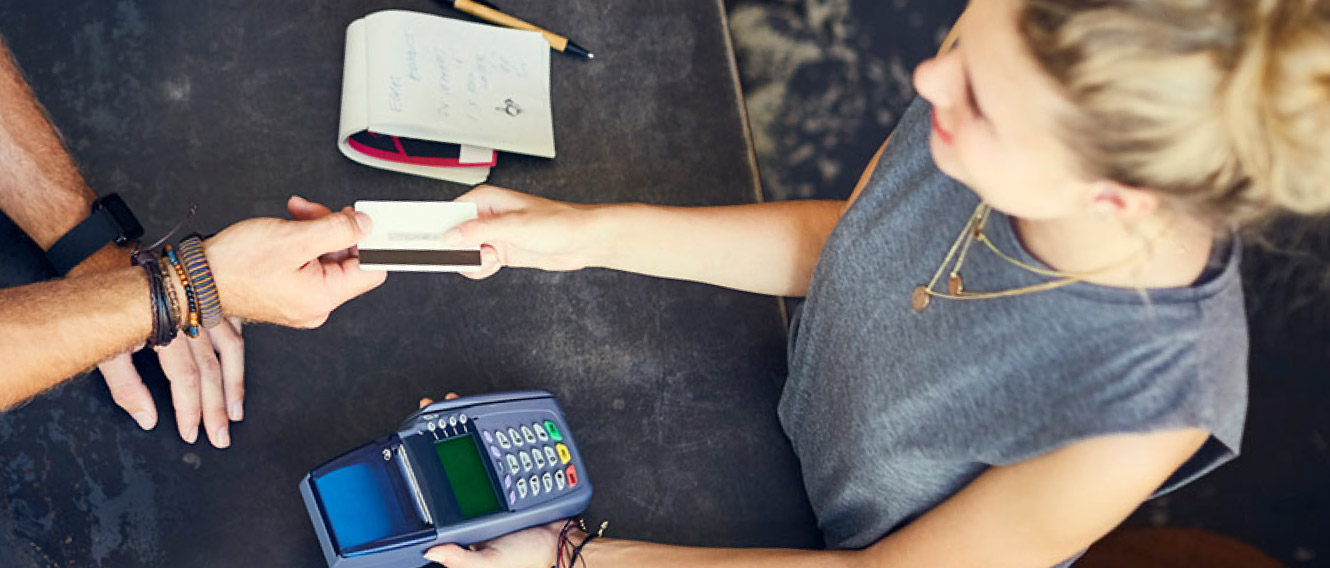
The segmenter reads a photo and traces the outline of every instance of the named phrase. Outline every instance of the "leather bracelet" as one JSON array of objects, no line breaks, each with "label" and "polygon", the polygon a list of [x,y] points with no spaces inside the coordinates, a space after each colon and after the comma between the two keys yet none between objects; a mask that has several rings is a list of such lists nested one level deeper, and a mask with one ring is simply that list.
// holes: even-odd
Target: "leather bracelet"
[{"label": "leather bracelet", "polygon": [[169,301],[167,297],[167,291],[156,256],[149,251],[142,251],[134,256],[134,263],[143,268],[149,284],[150,306],[152,314],[152,330],[148,339],[148,346],[157,347],[168,345],[176,337],[176,329],[175,322],[171,320]]},{"label": "leather bracelet", "polygon": [[211,328],[222,322],[222,310],[215,282],[209,265],[207,261],[202,238],[199,234],[194,233],[181,240],[179,244],[181,259],[195,294],[202,328]]}]

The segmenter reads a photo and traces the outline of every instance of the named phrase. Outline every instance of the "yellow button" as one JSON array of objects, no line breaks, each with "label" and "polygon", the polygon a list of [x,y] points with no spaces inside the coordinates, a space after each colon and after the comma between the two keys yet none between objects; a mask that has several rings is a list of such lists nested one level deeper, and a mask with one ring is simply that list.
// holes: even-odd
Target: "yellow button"
[{"label": "yellow button", "polygon": [[561,443],[556,445],[556,449],[561,460],[562,464],[566,464],[571,461],[571,457],[570,453],[568,449],[564,444]]}]

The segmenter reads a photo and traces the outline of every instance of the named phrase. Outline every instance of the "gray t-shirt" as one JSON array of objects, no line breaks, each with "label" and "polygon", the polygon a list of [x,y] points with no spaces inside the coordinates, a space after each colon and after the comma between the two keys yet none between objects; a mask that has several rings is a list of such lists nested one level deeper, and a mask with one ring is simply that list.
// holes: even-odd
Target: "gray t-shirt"
[{"label": "gray t-shirt", "polygon": [[[1084,283],[1022,296],[974,301],[935,299],[923,314],[910,309],[911,291],[931,278],[979,201],[976,195],[935,168],[929,149],[930,107],[920,100],[909,108],[859,200],[844,215],[824,247],[805,303],[796,313],[790,336],[790,373],[779,407],[780,420],[801,462],[807,491],[829,547],[861,549],[900,528],[953,495],[991,466],[1018,463],[1092,436],[1195,427],[1213,432],[1212,439],[1159,490],[1169,492],[1237,455],[1245,417],[1248,340],[1236,242],[1218,248],[1206,276],[1190,287],[1148,290],[1148,303],[1139,291]],[[1007,290],[1048,280],[1007,263],[976,242],[962,271],[968,292]],[[1026,263],[1039,264],[1019,243],[1009,217],[993,211],[985,231],[996,246]]]}]

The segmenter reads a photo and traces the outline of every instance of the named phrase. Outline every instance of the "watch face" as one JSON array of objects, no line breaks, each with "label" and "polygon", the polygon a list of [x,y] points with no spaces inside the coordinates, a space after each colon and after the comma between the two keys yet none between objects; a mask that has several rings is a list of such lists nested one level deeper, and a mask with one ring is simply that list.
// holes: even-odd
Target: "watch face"
[{"label": "watch face", "polygon": [[95,203],[98,209],[105,210],[118,227],[119,231],[115,239],[116,245],[123,245],[141,238],[144,233],[144,229],[132,212],[120,197],[113,193],[100,199]]}]

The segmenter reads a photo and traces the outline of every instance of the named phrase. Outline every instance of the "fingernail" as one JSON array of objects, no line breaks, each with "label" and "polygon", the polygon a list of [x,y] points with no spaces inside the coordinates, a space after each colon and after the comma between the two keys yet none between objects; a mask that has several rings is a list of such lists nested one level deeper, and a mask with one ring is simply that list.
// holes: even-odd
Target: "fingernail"
[{"label": "fingernail", "polygon": [[229,412],[229,416],[232,421],[242,421],[244,416],[243,404],[242,401],[235,401],[230,405]]},{"label": "fingernail", "polygon": [[137,412],[132,414],[132,417],[143,430],[147,431],[153,429],[155,426],[156,421],[152,414],[147,412]]},{"label": "fingernail", "polygon": [[450,229],[442,236],[444,244],[451,245],[456,245],[461,243],[463,239],[461,231],[457,229]]},{"label": "fingernail", "polygon": [[224,426],[217,429],[215,433],[214,439],[216,447],[221,448],[227,448],[230,446],[231,442],[229,435],[229,428]]},{"label": "fingernail", "polygon": [[444,564],[446,559],[444,555],[440,552],[434,550],[430,550],[425,553],[425,558],[430,561],[440,564]]},{"label": "fingernail", "polygon": [[355,215],[356,222],[361,232],[367,234],[372,232],[372,220],[368,214],[361,212],[356,212]]},{"label": "fingernail", "polygon": [[192,430],[181,426],[180,433],[183,440],[190,444],[194,444],[197,440],[199,427],[196,425]]}]

